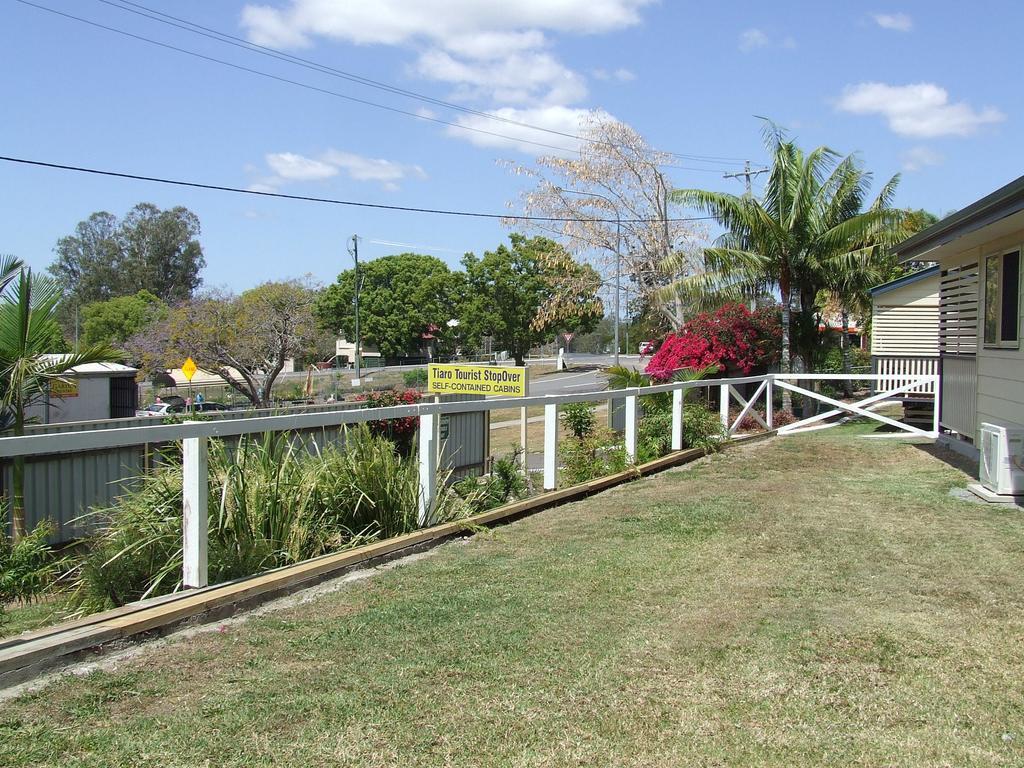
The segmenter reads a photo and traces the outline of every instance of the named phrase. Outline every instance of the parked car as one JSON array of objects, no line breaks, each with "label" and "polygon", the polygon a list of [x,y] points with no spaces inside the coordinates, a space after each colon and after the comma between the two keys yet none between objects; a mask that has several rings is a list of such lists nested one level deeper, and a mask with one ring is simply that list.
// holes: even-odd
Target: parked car
[{"label": "parked car", "polygon": [[151,404],[143,409],[137,410],[135,413],[136,417],[155,417],[164,416],[169,414],[180,413],[184,411],[184,405],[175,403],[162,402]]},{"label": "parked car", "polygon": [[653,354],[655,351],[656,343],[652,340],[640,342],[639,349],[639,353],[641,357]]},{"label": "parked car", "polygon": [[231,410],[230,406],[222,403],[214,402],[203,402],[194,404],[193,408],[195,412],[218,412]]}]

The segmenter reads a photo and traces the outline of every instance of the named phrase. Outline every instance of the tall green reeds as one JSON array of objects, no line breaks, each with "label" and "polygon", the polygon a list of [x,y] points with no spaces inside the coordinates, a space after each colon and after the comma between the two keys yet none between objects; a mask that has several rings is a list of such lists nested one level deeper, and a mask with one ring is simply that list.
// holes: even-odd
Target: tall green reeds
[{"label": "tall green reeds", "polygon": [[[211,584],[226,581],[371,541],[410,532],[417,528],[419,481],[416,460],[401,457],[389,440],[372,434],[364,424],[346,430],[343,445],[310,451],[297,437],[284,432],[242,437],[236,445],[211,440],[209,462],[209,574]],[[139,479],[136,489],[122,497],[114,507],[89,513],[100,520],[100,531],[87,542],[87,549],[74,574],[73,602],[80,611],[92,612],[180,589],[182,562],[181,540],[182,478],[180,465],[172,464],[151,475]],[[426,523],[431,524],[463,516],[469,511],[466,503],[439,478],[437,487],[442,489]]]}]

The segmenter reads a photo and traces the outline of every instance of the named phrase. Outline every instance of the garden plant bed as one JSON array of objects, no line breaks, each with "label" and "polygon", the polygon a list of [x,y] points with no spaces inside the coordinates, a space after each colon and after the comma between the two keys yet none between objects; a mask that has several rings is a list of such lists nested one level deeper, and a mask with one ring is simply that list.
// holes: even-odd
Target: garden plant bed
[{"label": "garden plant bed", "polygon": [[111,670],[66,679],[3,706],[0,765],[432,766],[925,765],[1020,765],[1024,760],[1024,692],[1019,683],[1024,632],[1024,524],[1018,511],[995,510],[949,497],[968,478],[934,457],[930,447],[858,438],[869,427],[854,425],[750,445],[524,519],[294,608],[172,643]]}]

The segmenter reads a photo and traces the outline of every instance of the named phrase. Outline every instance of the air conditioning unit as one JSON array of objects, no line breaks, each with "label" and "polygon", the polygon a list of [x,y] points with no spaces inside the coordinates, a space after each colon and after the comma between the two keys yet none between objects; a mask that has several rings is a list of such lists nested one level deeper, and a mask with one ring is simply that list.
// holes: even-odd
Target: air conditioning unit
[{"label": "air conditioning unit", "polygon": [[1004,427],[983,422],[980,429],[980,447],[981,457],[979,471],[979,478],[983,486],[993,493],[1003,496],[1024,495],[1024,429]]}]

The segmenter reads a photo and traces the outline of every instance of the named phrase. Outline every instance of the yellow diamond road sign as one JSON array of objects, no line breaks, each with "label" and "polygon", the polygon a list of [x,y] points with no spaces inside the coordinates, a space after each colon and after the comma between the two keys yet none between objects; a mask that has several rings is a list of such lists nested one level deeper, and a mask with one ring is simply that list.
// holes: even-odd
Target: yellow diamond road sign
[{"label": "yellow diamond road sign", "polygon": [[190,356],[183,364],[181,370],[188,381],[191,381],[197,370],[197,366]]}]

